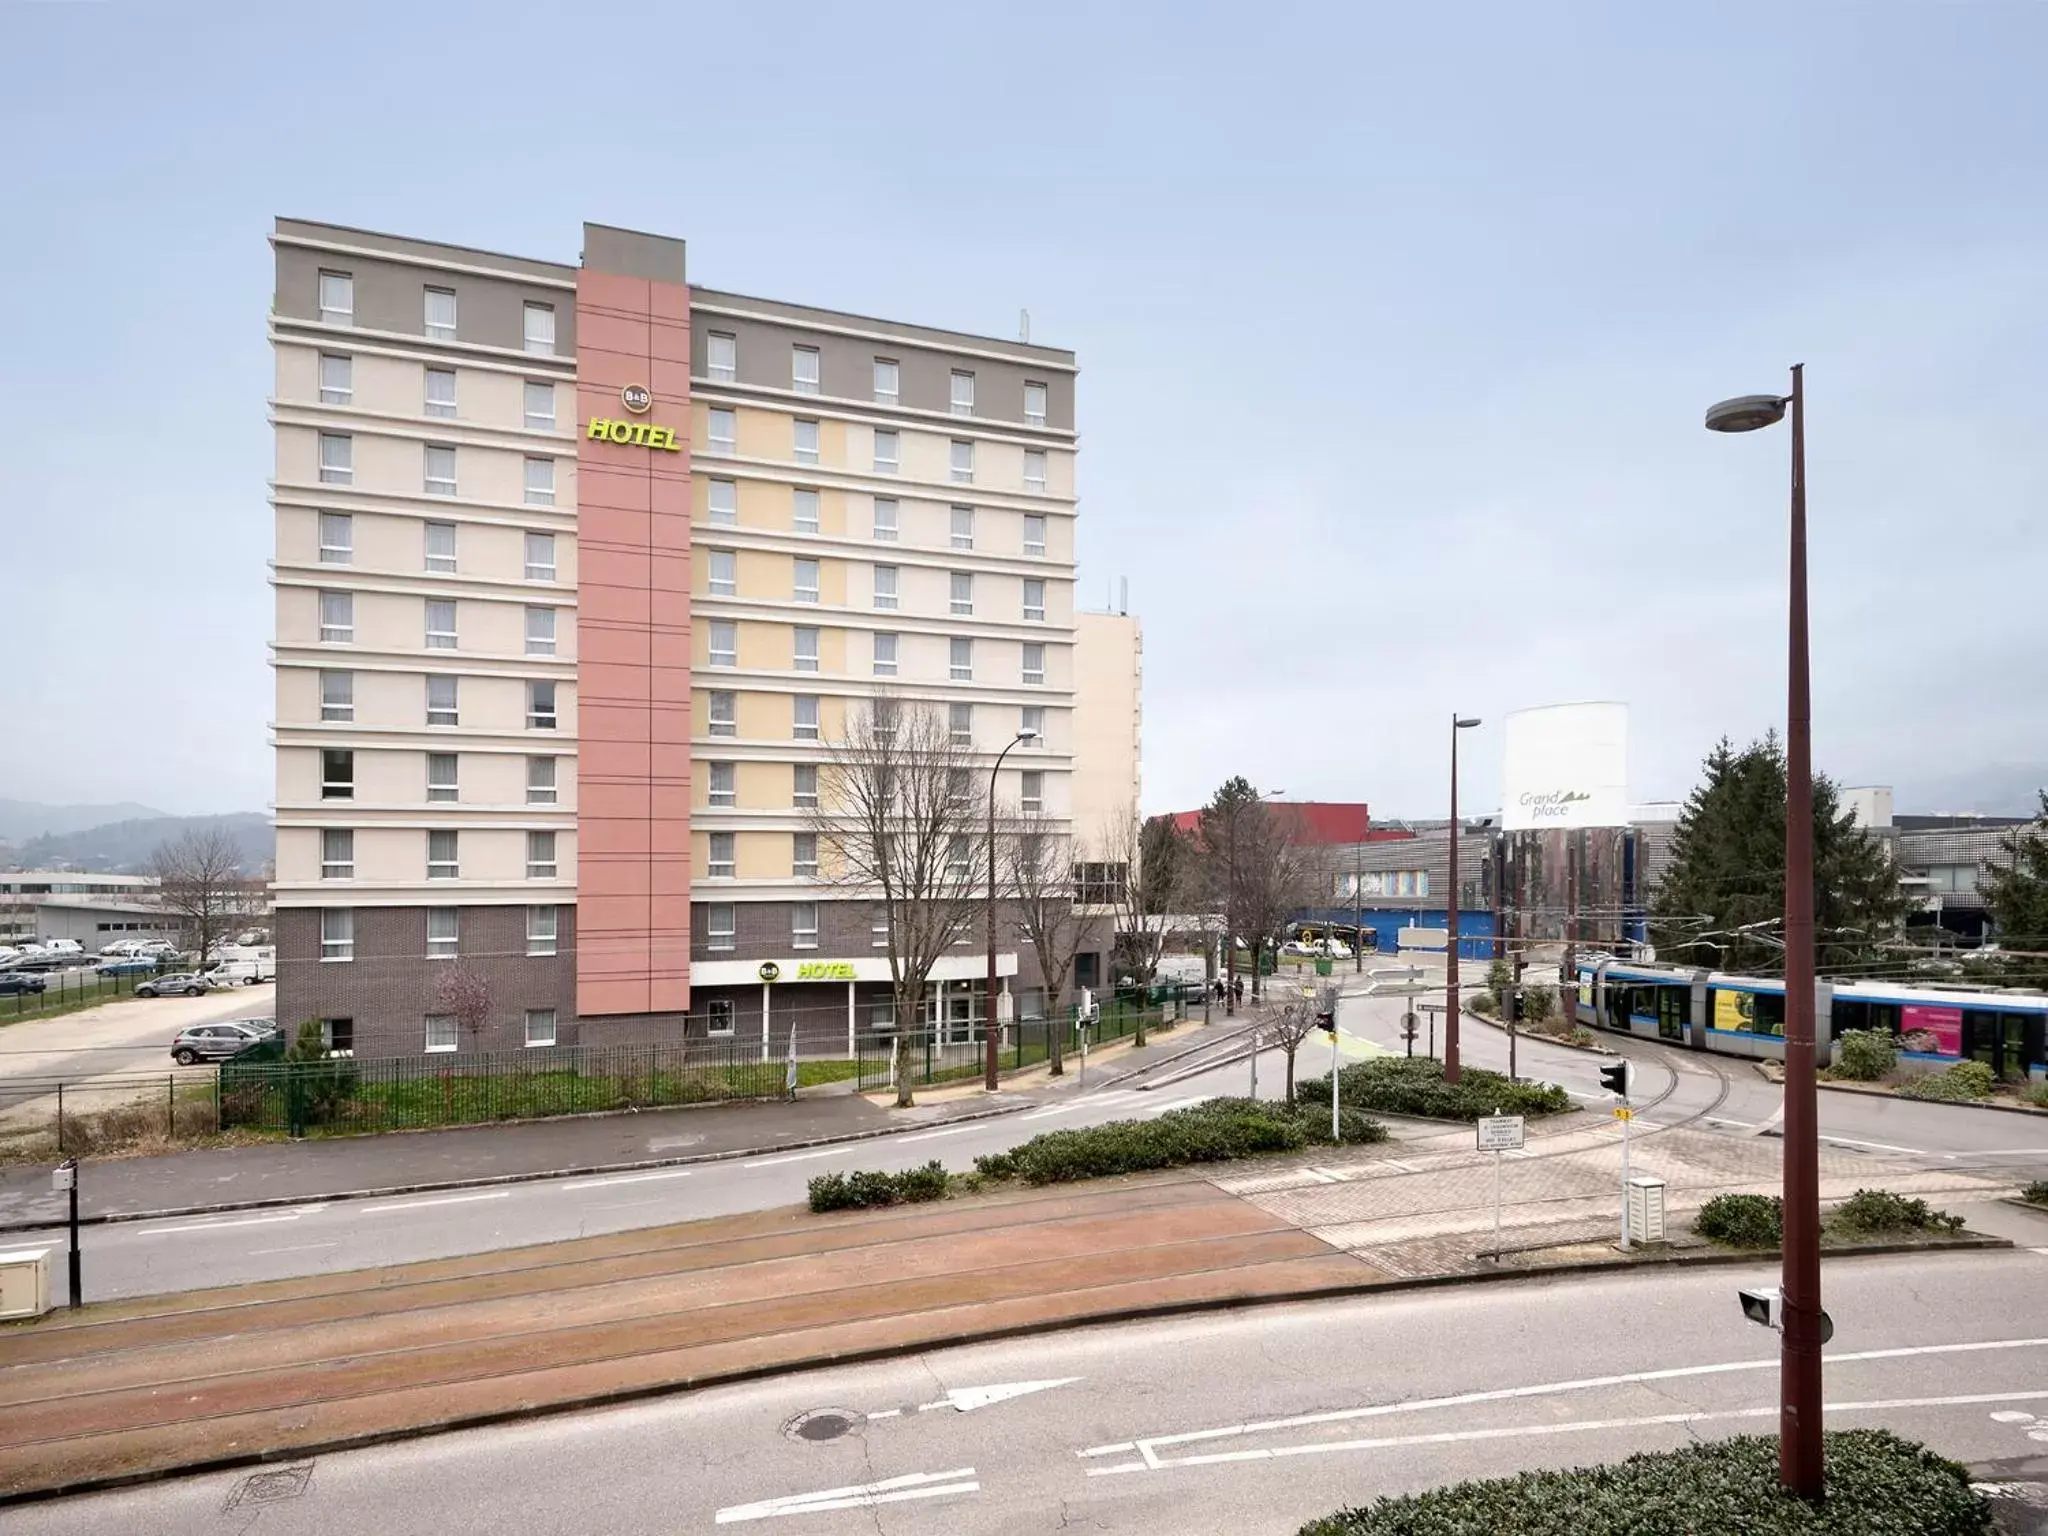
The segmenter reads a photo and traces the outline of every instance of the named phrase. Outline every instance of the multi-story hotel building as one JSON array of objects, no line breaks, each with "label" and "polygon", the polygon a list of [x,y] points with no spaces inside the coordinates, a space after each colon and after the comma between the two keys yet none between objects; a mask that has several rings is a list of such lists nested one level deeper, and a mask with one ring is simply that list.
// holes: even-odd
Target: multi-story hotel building
[{"label": "multi-story hotel building", "polygon": [[[811,812],[831,741],[878,686],[942,710],[985,770],[1021,730],[1038,734],[1005,761],[999,796],[1057,827],[1071,815],[1076,703],[1074,357],[1068,352],[690,286],[683,241],[585,224],[577,266],[281,218],[275,228],[274,344],[278,1014],[287,1027],[318,1018],[334,1045],[369,1055],[726,1035],[830,1050],[887,1018],[888,966],[879,906],[821,878]],[[981,1011],[986,961],[978,935],[940,962],[940,1020],[963,1026]],[[459,1030],[439,980],[458,959],[489,988],[489,1024]],[[1029,994],[1037,968],[1005,926],[998,963],[1005,987]]]}]

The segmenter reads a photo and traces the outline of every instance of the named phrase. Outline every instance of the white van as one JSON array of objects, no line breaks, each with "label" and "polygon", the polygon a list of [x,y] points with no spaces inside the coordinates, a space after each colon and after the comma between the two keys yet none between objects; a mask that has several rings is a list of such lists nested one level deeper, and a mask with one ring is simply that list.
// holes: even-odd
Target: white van
[{"label": "white van", "polygon": [[50,938],[42,941],[42,947],[46,954],[63,958],[67,960],[82,959],[84,955],[83,947],[78,940],[67,938]]},{"label": "white van", "polygon": [[223,955],[204,975],[209,984],[216,988],[239,984],[250,985],[276,981],[275,950],[245,950],[239,947],[229,946],[232,953]]}]

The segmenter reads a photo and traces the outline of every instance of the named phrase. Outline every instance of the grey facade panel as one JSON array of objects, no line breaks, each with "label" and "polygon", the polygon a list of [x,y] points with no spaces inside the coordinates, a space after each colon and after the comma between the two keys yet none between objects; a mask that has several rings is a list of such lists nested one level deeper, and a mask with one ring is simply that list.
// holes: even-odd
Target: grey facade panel
[{"label": "grey facade panel", "polygon": [[668,283],[686,283],[686,242],[681,239],[586,222],[583,227],[583,265],[591,270]]},{"label": "grey facade panel", "polygon": [[424,261],[485,267],[563,281],[573,281],[576,269],[565,264],[463,246],[399,236],[347,226],[278,216],[274,223],[276,235],[392,253]]},{"label": "grey facade panel", "polygon": [[557,358],[573,358],[575,339],[575,298],[570,292],[465,273],[435,272],[421,267],[279,245],[276,249],[275,313],[282,318],[318,322],[319,274],[324,271],[344,273],[353,279],[354,324],[361,328],[419,337],[424,348],[440,349],[444,344],[425,337],[425,290],[430,287],[451,289],[456,295],[458,342],[522,352],[524,345],[524,305],[530,301],[554,308]]}]

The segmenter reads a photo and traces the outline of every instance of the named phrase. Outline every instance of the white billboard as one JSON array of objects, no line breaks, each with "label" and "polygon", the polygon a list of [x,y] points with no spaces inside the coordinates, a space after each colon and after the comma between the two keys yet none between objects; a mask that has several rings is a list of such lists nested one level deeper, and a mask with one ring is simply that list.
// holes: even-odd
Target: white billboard
[{"label": "white billboard", "polygon": [[1509,831],[1618,826],[1627,824],[1626,756],[1628,707],[1622,703],[1592,702],[1559,705],[1515,711],[1507,716],[1504,729],[1503,828]]}]

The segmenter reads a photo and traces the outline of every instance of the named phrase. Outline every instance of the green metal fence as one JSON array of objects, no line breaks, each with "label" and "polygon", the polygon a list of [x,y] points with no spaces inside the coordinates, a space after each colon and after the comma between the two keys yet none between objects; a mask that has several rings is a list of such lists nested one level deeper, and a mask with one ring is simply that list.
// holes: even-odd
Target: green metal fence
[{"label": "green metal fence", "polygon": [[[985,1072],[986,1026],[979,1023],[942,1030],[924,1029],[910,1034],[913,1087],[927,1087],[978,1078]],[[1063,1056],[1070,1062],[1078,1059],[1081,1029],[1070,1013],[1066,1020],[1026,1019],[998,1028],[998,1068],[1001,1073],[1013,1072],[1048,1061],[1056,1032],[1062,1039]],[[1135,1035],[1141,1020],[1148,1033],[1168,1028],[1167,1009],[1122,998],[1101,1002],[1097,1021],[1089,1026],[1088,1039],[1093,1047]],[[892,1034],[872,1034],[858,1041],[856,1088],[864,1092],[887,1088],[894,1083],[897,1037]]]},{"label": "green metal fence", "polygon": [[45,990],[0,995],[0,1021],[29,1018],[71,1011],[133,993],[137,985],[153,979],[153,973],[103,976],[96,971],[82,969],[41,975]]}]

